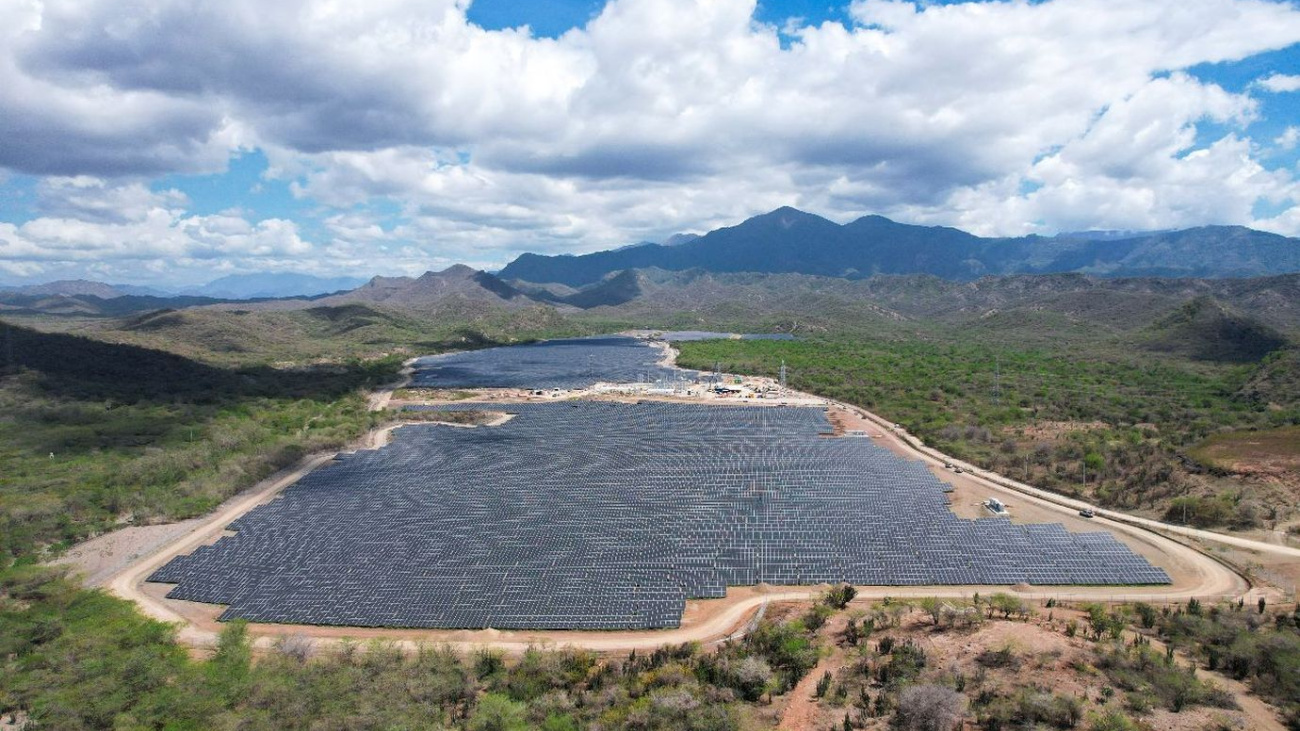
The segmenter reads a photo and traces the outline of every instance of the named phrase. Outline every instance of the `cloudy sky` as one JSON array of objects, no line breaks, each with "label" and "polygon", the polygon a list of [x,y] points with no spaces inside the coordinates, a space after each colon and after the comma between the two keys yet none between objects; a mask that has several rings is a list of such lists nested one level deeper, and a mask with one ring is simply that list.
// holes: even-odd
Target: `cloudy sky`
[{"label": "cloudy sky", "polygon": [[459,262],[494,268],[521,252],[584,252],[725,225],[790,204],[843,222],[873,212],[908,222],[952,225],[985,235],[1240,224],[1300,236],[1300,4],[1267,0],[1083,0],[935,2],[790,0],[287,0],[5,0],[0,3],[0,283],[79,277],[140,284],[179,285],[250,271],[299,271],[324,275],[417,273]]}]

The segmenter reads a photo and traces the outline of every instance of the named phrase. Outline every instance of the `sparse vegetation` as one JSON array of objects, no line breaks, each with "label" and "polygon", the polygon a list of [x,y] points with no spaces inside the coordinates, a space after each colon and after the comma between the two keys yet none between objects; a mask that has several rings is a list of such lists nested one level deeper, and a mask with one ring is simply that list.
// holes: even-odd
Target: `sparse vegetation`
[{"label": "sparse vegetation", "polygon": [[1086,347],[1032,347],[976,343],[932,329],[919,337],[839,336],[795,341],[707,341],[682,343],[679,362],[686,367],[709,368],[717,361],[724,371],[775,376],[784,361],[792,387],[872,409],[946,452],[1014,478],[1070,495],[1085,496],[1103,506],[1141,511],[1176,522],[1185,522],[1205,526],[1247,528],[1275,521],[1294,507],[1295,495],[1270,491],[1269,485],[1225,480],[1189,457],[1204,440],[1227,430],[1272,429],[1286,435],[1300,420],[1300,405],[1253,398],[1242,388],[1261,371],[1273,368],[1273,360],[1251,365],[1199,362],[1172,355],[1157,359],[1129,348],[1090,341]]},{"label": "sparse vegetation", "polygon": [[[57,550],[112,527],[174,520],[204,514],[227,498],[313,452],[338,449],[393,416],[368,412],[365,393],[396,378],[403,356],[348,358],[272,366],[254,357],[235,366],[213,365],[168,352],[4,325],[6,360],[0,374],[0,565]],[[486,336],[476,334],[460,347],[495,344]],[[449,341],[424,343],[431,353],[457,344]],[[476,423],[481,415],[439,417]]]},{"label": "sparse vegetation", "polygon": [[[824,597],[718,648],[670,647],[617,660],[571,651],[534,650],[510,660],[490,650],[466,657],[432,645],[410,657],[385,644],[324,649],[292,636],[255,659],[242,624],[229,625],[212,657],[194,660],[175,642],[174,629],[141,617],[130,606],[32,565],[37,559],[112,526],[192,516],[309,452],[345,444],[387,417],[367,412],[362,390],[391,379],[407,355],[593,330],[596,320],[572,321],[541,310],[481,317],[473,326],[425,323],[361,305],[291,313],[162,312],[93,327],[95,337],[176,350],[179,355],[11,327],[0,382],[0,666],[0,716],[19,713],[39,728],[171,728],[735,729],[756,727],[755,709],[770,709],[832,651],[847,658],[844,667],[819,675],[811,694],[833,714],[837,727],[951,728],[963,721],[991,729],[1032,727],[1125,730],[1156,708],[1231,707],[1231,699],[1188,662],[1242,680],[1300,724],[1300,618],[1273,605],[1238,608],[1195,605],[1165,613],[1147,605],[1056,608],[1058,620],[1012,595],[852,605],[853,587],[833,587]],[[797,342],[737,341],[682,344],[683,364],[773,375],[785,360],[794,386],[878,410],[948,452],[1060,491],[1197,525],[1247,527],[1279,520],[1250,485],[1229,477],[1247,439],[1286,443],[1300,417],[1294,394],[1293,349],[1255,363],[1257,342],[1234,343],[1235,360],[1169,351],[1159,359],[1138,350],[1017,338],[1005,315],[984,326],[1002,335],[973,342],[928,323],[902,337],[897,327]],[[1073,646],[1071,664],[1000,640],[981,645],[960,665],[943,661],[926,638],[947,633],[971,642],[1011,620],[1051,632]],[[1067,667],[1094,693],[1038,685],[1033,673]],[[1157,637],[1170,643],[1168,652],[1150,648]]]},{"label": "sparse vegetation", "polygon": [[141,617],[129,603],[79,588],[45,569],[12,568],[0,575],[0,713],[25,712],[37,728],[300,729],[351,728],[573,729],[590,727],[714,731],[740,728],[744,703],[763,703],[770,695],[785,693],[817,662],[818,638],[797,620],[764,623],[748,638],[708,652],[689,644],[617,660],[603,659],[582,651],[533,649],[513,661],[487,652],[471,658],[432,644],[411,656],[381,642],[318,650],[301,640],[284,640],[268,655],[254,661],[243,623],[227,625],[211,658],[192,662],[174,639],[176,628]]},{"label": "sparse vegetation", "polygon": [[[1237,660],[1237,678],[1256,678],[1256,692],[1285,708],[1292,703],[1293,688],[1277,678],[1295,665],[1279,670],[1294,650],[1278,639],[1279,632],[1294,636],[1296,614],[1275,612],[1263,618],[1254,608],[1212,609],[1199,618],[1182,610],[1155,612],[1155,632],[1132,621],[1145,613],[1119,606],[1054,607],[1057,611],[1081,612],[1102,629],[1085,640],[1066,630],[1065,623],[1037,616],[1028,620],[998,619],[970,628],[933,623],[930,608],[942,601],[922,599],[912,602],[897,626],[883,632],[874,644],[841,645],[844,665],[831,679],[820,682],[816,696],[825,711],[821,719],[834,719],[837,728],[881,728],[879,719],[888,719],[891,727],[956,729],[960,726],[997,730],[1031,728],[1124,730],[1148,727],[1143,719],[1155,713],[1178,713],[1194,708],[1236,713],[1236,699],[1207,672],[1217,666],[1196,665],[1207,655],[1193,652],[1193,661],[1172,651],[1154,647],[1154,637],[1173,627],[1191,627],[1229,643],[1247,642]],[[1241,714],[1219,716],[1223,723],[1240,728]],[[1007,621],[1029,622],[1010,634]],[[873,606],[871,613],[901,604],[895,602]],[[1257,640],[1272,649],[1261,651],[1253,642]],[[1227,629],[1239,623],[1240,634]],[[1031,647],[1015,646],[1023,638]],[[1224,672],[1221,654],[1217,670]],[[991,640],[1010,635],[1014,640]]]},{"label": "sparse vegetation", "polygon": [[0,563],[34,556],[43,549],[56,549],[116,525],[177,519],[202,514],[240,490],[315,451],[336,448],[359,437],[385,416],[368,413],[363,390],[394,378],[399,365],[395,358],[285,371],[262,367],[229,370],[207,366],[157,351],[92,343],[83,339],[23,332],[21,369],[0,379],[0,554]]},{"label": "sparse vegetation", "polygon": [[1162,614],[1156,624],[1158,634],[1171,645],[1202,661],[1207,668],[1248,683],[1255,692],[1285,709],[1292,728],[1300,728],[1300,610],[1269,610],[1266,603],[1262,608],[1258,605],[1250,610],[1242,605],[1210,607],[1208,611],[1199,608]]}]

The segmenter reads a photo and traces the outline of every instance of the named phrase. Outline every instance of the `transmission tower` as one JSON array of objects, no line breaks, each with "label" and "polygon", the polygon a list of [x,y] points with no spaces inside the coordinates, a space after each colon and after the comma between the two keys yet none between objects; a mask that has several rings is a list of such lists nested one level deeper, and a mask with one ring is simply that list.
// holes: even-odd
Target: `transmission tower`
[{"label": "transmission tower", "polygon": [[785,362],[783,359],[779,371],[779,383],[782,390],[787,389],[787,367]]}]

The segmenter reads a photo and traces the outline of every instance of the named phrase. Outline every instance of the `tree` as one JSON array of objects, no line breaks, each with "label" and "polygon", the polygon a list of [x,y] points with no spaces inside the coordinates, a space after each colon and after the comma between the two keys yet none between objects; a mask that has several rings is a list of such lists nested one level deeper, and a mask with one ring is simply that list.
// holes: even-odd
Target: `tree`
[{"label": "tree", "polygon": [[928,684],[906,686],[898,695],[898,704],[893,720],[894,726],[905,731],[952,731],[962,719],[966,706],[966,698],[962,694],[943,686]]}]

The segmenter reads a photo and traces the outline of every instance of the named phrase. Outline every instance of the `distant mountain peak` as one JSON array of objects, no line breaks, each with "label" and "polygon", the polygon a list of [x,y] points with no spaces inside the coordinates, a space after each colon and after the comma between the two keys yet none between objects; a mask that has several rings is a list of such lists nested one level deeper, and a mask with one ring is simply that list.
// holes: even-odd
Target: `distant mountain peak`
[{"label": "distant mountain peak", "polygon": [[424,277],[433,276],[438,276],[446,278],[456,277],[457,278],[467,278],[483,273],[465,264],[457,263],[439,272],[434,272],[430,271],[425,273]]},{"label": "distant mountain peak", "polygon": [[760,214],[754,218],[771,217],[786,217],[791,216],[810,217],[814,217],[814,215],[788,205],[784,205],[773,210],[765,214]]},{"label": "distant mountain peak", "polygon": [[700,238],[700,234],[688,233],[678,233],[671,236],[662,242],[662,245],[666,247],[674,247],[690,243]]},{"label": "distant mountain peak", "polygon": [[528,304],[536,304],[537,300],[494,275],[463,264],[455,264],[441,271],[427,271],[417,278],[398,277],[394,278],[376,277],[362,287],[320,300],[320,304],[334,306],[360,302],[383,304],[409,309],[429,309],[449,301],[470,302],[511,307]]},{"label": "distant mountain peak", "polygon": [[743,226],[761,223],[775,223],[785,229],[789,229],[801,223],[810,222],[819,222],[832,223],[819,216],[788,206],[782,206],[768,213],[755,216],[739,224]]},{"label": "distant mountain peak", "polygon": [[375,275],[361,287],[366,288],[384,289],[408,285],[414,280],[408,277],[391,277]]},{"label": "distant mountain peak", "polygon": [[897,226],[904,225],[886,217],[878,214],[867,214],[859,218],[852,222],[854,224],[863,225],[867,224],[876,225],[893,225]]}]

